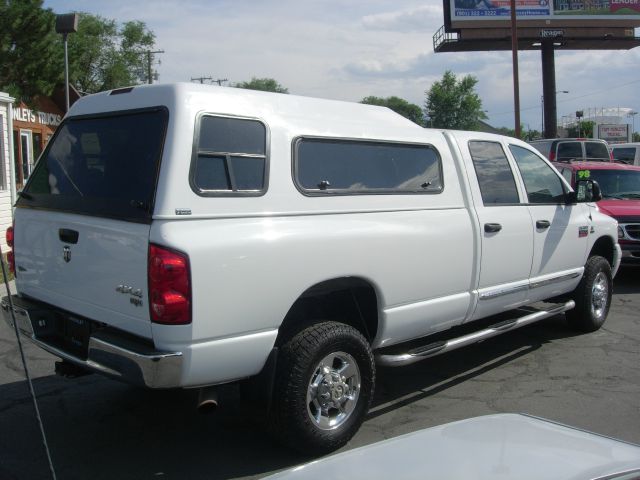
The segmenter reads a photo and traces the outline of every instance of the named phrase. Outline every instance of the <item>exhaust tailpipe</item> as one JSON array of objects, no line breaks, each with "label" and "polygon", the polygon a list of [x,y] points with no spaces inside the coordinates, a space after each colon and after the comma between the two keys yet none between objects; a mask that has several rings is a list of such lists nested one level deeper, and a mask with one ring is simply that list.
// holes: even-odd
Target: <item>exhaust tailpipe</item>
[{"label": "exhaust tailpipe", "polygon": [[207,387],[199,389],[199,393],[197,407],[198,412],[202,414],[209,414],[215,412],[218,408],[219,403],[218,400],[218,391],[216,387]]}]

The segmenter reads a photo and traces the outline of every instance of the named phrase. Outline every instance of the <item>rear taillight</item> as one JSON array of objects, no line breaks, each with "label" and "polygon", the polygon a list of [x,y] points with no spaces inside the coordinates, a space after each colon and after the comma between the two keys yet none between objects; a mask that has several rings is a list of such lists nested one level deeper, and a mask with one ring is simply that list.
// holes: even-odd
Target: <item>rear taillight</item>
[{"label": "rear taillight", "polygon": [[14,244],[14,230],[13,226],[11,226],[7,228],[6,233],[6,241],[7,245],[11,248],[13,248]]},{"label": "rear taillight", "polygon": [[151,320],[156,323],[178,325],[191,323],[191,293],[189,259],[185,254],[151,244],[149,248],[148,269],[149,293],[149,299]]},{"label": "rear taillight", "polygon": [[549,159],[552,163],[553,162],[555,161],[556,155],[555,151],[551,151]]},{"label": "rear taillight", "polygon": [[[7,253],[7,262],[9,269],[12,274],[15,274],[15,259],[14,252],[10,249]],[[5,235],[7,245],[11,248],[15,247],[14,246],[14,230],[13,226],[9,226],[6,231],[6,237]]]}]

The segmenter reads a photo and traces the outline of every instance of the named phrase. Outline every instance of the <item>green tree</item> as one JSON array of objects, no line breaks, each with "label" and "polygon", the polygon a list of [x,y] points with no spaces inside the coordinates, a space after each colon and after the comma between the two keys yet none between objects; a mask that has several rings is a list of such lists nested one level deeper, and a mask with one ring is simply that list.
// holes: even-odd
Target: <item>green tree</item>
[{"label": "green tree", "polygon": [[577,124],[571,126],[567,129],[569,137],[575,138],[576,137],[593,138],[593,131],[595,126],[595,122],[587,120],[585,121],[581,121]]},{"label": "green tree", "polygon": [[632,141],[635,142],[640,142],[640,132],[634,132],[632,137]]},{"label": "green tree", "polygon": [[60,36],[55,34],[55,16],[51,10],[42,8],[43,0],[2,0],[0,4],[0,88],[20,100],[30,102],[33,97],[40,94],[49,95],[57,83],[61,82],[64,76],[63,69],[63,58],[57,54],[61,42]]},{"label": "green tree", "polygon": [[442,80],[434,83],[426,92],[425,111],[428,126],[438,128],[446,128],[468,130],[476,129],[479,121],[487,118],[482,108],[482,102],[475,90],[477,79],[469,74],[460,80],[448,69],[444,74]]},{"label": "green tree", "polygon": [[[7,91],[16,98],[29,102],[35,95],[50,95],[56,85],[62,84],[64,79],[63,48],[62,36],[55,32],[55,14],[49,9],[42,8],[42,0],[2,0],[0,4],[0,89]],[[125,23],[120,26],[114,21],[81,12],[79,16],[78,32],[68,35],[70,83],[83,92],[91,93],[136,84],[147,81],[145,50],[153,49],[155,37],[143,22],[134,21]]]},{"label": "green tree", "polygon": [[288,94],[289,93],[288,89],[284,87],[280,84],[274,79],[270,78],[260,78],[252,77],[251,81],[246,81],[233,84],[231,86],[238,88],[271,92]]},{"label": "green tree", "polygon": [[70,82],[83,92],[90,93],[148,82],[146,65],[147,59],[146,50],[153,50],[155,39],[154,33],[148,30],[145,24],[139,21],[126,22],[120,26],[113,20],[83,13],[79,17],[78,32],[69,36]]},{"label": "green tree", "polygon": [[389,108],[399,114],[419,125],[424,127],[424,117],[421,108],[417,105],[411,103],[399,97],[395,96],[384,98],[373,96],[366,96],[360,103],[372,105],[384,106]]},{"label": "green tree", "polygon": [[[528,141],[537,139],[542,138],[541,133],[537,130],[526,130],[524,125],[521,125],[520,132],[521,132],[520,137],[521,140]],[[502,127],[497,130],[502,134],[516,138],[515,129],[506,127]]]}]

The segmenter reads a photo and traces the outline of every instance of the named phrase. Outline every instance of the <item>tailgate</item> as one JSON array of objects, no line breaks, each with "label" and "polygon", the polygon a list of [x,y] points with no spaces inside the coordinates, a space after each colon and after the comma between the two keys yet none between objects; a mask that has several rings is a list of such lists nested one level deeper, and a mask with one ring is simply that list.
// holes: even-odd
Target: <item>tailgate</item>
[{"label": "tailgate", "polygon": [[147,265],[149,225],[76,215],[24,209],[17,209],[15,227],[16,282],[19,293],[47,303],[75,314],[113,326],[148,338],[152,337],[149,316],[147,286]]},{"label": "tailgate", "polygon": [[53,305],[72,313],[150,338],[151,332],[147,288],[147,262],[149,235],[157,178],[166,130],[168,113],[163,107],[153,107],[148,109],[106,113],[65,119],[39,160],[17,203],[15,215],[15,238],[16,280],[18,291],[22,294]]}]

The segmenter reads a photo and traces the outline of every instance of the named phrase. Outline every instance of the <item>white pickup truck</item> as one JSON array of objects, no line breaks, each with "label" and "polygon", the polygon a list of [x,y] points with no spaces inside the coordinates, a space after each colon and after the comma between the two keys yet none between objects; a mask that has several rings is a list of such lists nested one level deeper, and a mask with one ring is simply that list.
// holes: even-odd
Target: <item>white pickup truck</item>
[{"label": "white pickup truck", "polygon": [[[424,129],[383,107],[191,84],[121,88],[83,98],[74,105],[43,153],[16,204],[14,227],[6,233],[19,294],[2,299],[3,317],[41,347],[63,359],[60,369],[74,366],[152,388],[202,388],[204,401],[212,401],[214,386],[244,380],[268,411],[269,425],[290,446],[319,453],[343,446],[360,427],[373,397],[376,365],[400,367],[566,311],[568,322],[584,332],[601,327],[609,310],[613,277],[621,261],[616,222],[589,203],[600,198],[594,181],[582,181],[575,192],[538,151],[514,138],[481,133]],[[500,313],[500,320],[485,320]]]}]

